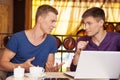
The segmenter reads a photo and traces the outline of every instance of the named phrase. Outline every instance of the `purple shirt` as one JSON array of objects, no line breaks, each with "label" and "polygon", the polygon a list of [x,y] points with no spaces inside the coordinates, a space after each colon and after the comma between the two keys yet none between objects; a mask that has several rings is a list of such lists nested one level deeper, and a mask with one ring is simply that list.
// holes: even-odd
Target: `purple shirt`
[{"label": "purple shirt", "polygon": [[[79,38],[78,41],[78,42],[81,41],[89,41],[89,42],[85,49],[83,50],[87,50],[94,51],[92,50],[97,51],[120,51],[120,33],[114,32],[107,32],[107,34],[103,40],[98,47],[91,39],[91,37],[85,36]],[[78,65],[74,65],[72,62],[70,68],[71,71],[75,71],[76,70],[76,66]]]}]

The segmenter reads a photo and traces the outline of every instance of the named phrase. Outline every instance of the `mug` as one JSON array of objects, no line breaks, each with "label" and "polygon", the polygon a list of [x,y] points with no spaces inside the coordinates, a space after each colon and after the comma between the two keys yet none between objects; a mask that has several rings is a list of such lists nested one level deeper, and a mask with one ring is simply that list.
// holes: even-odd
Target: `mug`
[{"label": "mug", "polygon": [[42,67],[30,67],[30,75],[33,77],[39,77],[43,74],[44,74],[45,69]]},{"label": "mug", "polygon": [[16,68],[15,67],[13,73],[15,78],[23,78],[24,76],[25,69],[19,66]]}]

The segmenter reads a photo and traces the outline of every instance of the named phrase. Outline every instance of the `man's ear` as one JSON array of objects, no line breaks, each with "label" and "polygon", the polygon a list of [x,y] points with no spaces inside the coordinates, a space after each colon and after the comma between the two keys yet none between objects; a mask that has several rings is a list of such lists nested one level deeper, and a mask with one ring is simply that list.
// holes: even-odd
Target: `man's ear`
[{"label": "man's ear", "polygon": [[40,24],[43,20],[42,16],[39,16],[37,20],[37,22],[40,22]]},{"label": "man's ear", "polygon": [[99,23],[102,27],[104,25],[104,21],[102,20],[100,20]]}]

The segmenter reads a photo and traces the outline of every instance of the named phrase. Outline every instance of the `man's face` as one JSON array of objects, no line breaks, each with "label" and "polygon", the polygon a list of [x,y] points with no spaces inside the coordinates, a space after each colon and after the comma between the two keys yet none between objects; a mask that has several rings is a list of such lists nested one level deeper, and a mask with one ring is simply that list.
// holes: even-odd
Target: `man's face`
[{"label": "man's face", "polygon": [[98,20],[98,19],[91,16],[90,16],[88,17],[87,17],[83,19],[84,23],[84,27],[86,31],[86,34],[89,36],[94,36],[98,34],[100,32],[101,28],[103,28],[103,26],[102,26],[103,24],[102,25],[100,21],[102,20]]},{"label": "man's face", "polygon": [[50,33],[53,29],[54,27],[55,29],[57,19],[57,15],[52,12],[48,12],[50,13],[46,14],[46,16],[42,17],[42,19],[40,27],[43,32],[43,33],[50,34]]}]

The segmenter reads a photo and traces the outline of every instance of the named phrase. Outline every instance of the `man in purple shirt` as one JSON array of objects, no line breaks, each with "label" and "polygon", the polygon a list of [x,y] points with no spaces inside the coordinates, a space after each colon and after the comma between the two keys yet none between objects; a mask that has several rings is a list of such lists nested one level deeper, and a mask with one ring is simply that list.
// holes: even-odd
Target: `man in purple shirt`
[{"label": "man in purple shirt", "polygon": [[103,51],[120,51],[120,33],[112,32],[106,32],[106,30],[104,30],[105,15],[104,11],[100,8],[96,7],[92,7],[94,8],[91,8],[85,11],[83,15],[82,16],[83,21],[85,26],[84,26],[87,36],[80,37],[77,42],[76,50],[74,54],[74,55],[70,68],[71,71],[75,71],[76,69],[76,68],[78,61],[81,49],[82,50],[88,50]]}]

